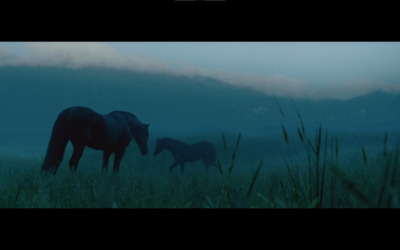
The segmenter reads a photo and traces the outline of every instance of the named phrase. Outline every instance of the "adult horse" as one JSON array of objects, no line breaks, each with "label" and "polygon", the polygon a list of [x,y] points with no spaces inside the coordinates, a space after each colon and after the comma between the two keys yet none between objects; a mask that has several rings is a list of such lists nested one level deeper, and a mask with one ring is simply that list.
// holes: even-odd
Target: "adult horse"
[{"label": "adult horse", "polygon": [[183,142],[169,138],[162,138],[157,140],[155,150],[153,154],[158,155],[161,151],[166,150],[170,151],[176,161],[170,166],[169,170],[172,171],[172,169],[178,165],[180,165],[181,171],[183,174],[185,162],[189,162],[196,161],[202,159],[204,165],[208,170],[210,165],[216,165],[216,150],[213,144],[209,142],[205,141],[193,144],[187,144]]},{"label": "adult horse", "polygon": [[63,110],[58,116],[54,124],[46,155],[42,167],[42,171],[56,174],[60,164],[61,164],[67,143],[71,141],[73,148],[73,153],[69,162],[70,170],[74,171],[76,170],[80,159],[86,146],[98,150],[103,150],[103,170],[107,170],[109,158],[112,153],[115,154],[113,170],[118,172],[121,159],[124,155],[126,147],[130,144],[131,140],[134,138],[140,149],[142,155],[146,155],[148,152],[147,140],[149,135],[148,130],[149,124],[144,124],[134,115],[130,113],[122,111],[114,111],[106,115],[102,115],[86,107],[75,106]]}]

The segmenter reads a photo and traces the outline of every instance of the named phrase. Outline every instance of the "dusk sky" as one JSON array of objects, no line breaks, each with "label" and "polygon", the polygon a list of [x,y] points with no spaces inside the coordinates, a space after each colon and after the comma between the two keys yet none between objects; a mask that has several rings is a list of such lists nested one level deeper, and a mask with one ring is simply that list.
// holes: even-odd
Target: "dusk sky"
[{"label": "dusk sky", "polygon": [[165,73],[189,76],[197,75],[208,76],[239,86],[247,86],[269,95],[298,98],[325,98],[346,99],[379,90],[387,92],[400,93],[400,42],[81,42],[57,42],[53,43],[47,42],[0,42],[0,66],[58,66],[76,69],[86,67],[103,67],[133,70],[143,72]]}]

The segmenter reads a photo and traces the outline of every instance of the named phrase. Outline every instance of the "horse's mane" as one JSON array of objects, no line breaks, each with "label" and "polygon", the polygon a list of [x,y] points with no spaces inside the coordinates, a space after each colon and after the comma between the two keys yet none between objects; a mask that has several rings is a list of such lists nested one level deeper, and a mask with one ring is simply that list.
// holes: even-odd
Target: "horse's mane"
[{"label": "horse's mane", "polygon": [[138,119],[135,115],[129,112],[123,111],[114,111],[109,114],[118,113],[119,113],[125,116],[125,117],[129,117],[133,118]]},{"label": "horse's mane", "polygon": [[129,112],[123,111],[114,111],[109,114],[120,114],[124,116],[125,118],[126,119],[127,119],[135,125],[133,126],[137,126],[142,124],[140,120],[133,114]]}]

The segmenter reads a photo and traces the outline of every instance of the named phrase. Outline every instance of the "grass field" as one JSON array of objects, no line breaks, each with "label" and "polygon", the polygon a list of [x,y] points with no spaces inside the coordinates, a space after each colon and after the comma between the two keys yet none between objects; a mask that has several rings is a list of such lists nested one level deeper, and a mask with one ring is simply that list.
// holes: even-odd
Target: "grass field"
[{"label": "grass field", "polygon": [[218,164],[207,172],[201,162],[187,163],[183,176],[177,167],[171,174],[168,169],[174,160],[169,152],[164,152],[156,157],[152,155],[155,146],[151,137],[149,141],[149,155],[141,156],[135,142],[129,146],[118,174],[113,174],[110,168],[108,173],[101,173],[102,152],[86,148],[76,173],[70,173],[67,163],[71,154],[71,146],[68,144],[63,162],[56,176],[45,175],[40,173],[43,155],[36,158],[0,156],[0,207],[5,208],[349,208],[372,207],[400,207],[399,194],[399,149],[397,145],[398,134],[384,133],[380,134],[340,135],[331,135],[322,129],[305,133],[300,126],[298,131],[287,131],[282,123],[282,135],[253,138],[244,135],[212,135],[195,138],[178,138],[189,143],[207,139],[217,146]]}]

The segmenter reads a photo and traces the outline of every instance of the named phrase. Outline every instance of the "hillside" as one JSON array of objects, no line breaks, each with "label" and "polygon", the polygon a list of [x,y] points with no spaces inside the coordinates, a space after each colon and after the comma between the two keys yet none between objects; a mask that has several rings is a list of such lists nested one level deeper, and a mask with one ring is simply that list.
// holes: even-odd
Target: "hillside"
[{"label": "hillside", "polygon": [[[279,133],[282,119],[290,130],[296,127],[298,120],[292,101],[288,99],[275,99],[249,89],[235,87],[211,78],[197,77],[192,78],[161,74],[138,73],[127,71],[88,68],[76,70],[61,68],[27,67],[1,67],[0,72],[0,144],[17,143],[47,143],[53,123],[60,111],[70,106],[79,105],[88,106],[101,113],[106,113],[116,110],[124,110],[134,113],[144,122],[151,124],[151,134],[159,135],[195,134],[229,132],[236,133],[241,132],[252,135]],[[400,101],[398,96],[382,93],[373,93],[346,101],[330,100],[317,101],[303,100],[295,100],[295,104],[300,111],[307,127],[311,129],[321,123],[332,130],[351,132],[396,129],[399,123]],[[277,103],[281,104],[285,117],[281,117]]]}]

